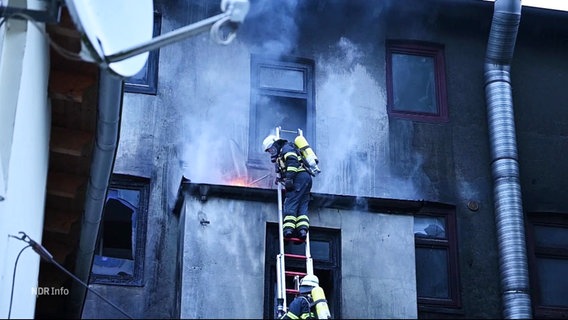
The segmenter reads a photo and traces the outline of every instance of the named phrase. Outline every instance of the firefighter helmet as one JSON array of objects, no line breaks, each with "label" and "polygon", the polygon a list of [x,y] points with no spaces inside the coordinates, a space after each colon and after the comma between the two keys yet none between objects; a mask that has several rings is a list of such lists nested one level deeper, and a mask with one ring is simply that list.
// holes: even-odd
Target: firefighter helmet
[{"label": "firefighter helmet", "polygon": [[267,151],[274,143],[275,142],[279,140],[275,135],[268,135],[263,141],[262,145],[263,147],[263,151]]},{"label": "firefighter helmet", "polygon": [[312,289],[319,286],[319,280],[317,276],[308,274],[300,281],[300,285],[299,289],[300,293],[307,293],[311,292]]}]

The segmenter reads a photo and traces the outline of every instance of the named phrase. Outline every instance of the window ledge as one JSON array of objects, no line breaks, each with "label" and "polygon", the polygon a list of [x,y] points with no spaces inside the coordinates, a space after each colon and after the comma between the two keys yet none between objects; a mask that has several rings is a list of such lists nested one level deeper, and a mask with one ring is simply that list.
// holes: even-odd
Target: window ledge
[{"label": "window ledge", "polygon": [[418,312],[421,313],[427,313],[431,315],[438,314],[455,315],[459,316],[460,314],[461,316],[465,315],[465,313],[462,308],[455,308],[436,306],[418,306]]}]

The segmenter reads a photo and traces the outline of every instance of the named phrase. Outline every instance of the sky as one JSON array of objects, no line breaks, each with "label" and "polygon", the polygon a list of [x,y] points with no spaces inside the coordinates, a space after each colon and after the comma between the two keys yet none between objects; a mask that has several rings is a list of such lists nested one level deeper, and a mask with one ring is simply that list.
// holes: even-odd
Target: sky
[{"label": "sky", "polygon": [[[521,4],[524,6],[528,6],[541,8],[559,10],[564,11],[568,11],[568,0],[521,0]],[[495,1],[493,0],[484,0],[487,1]]]},{"label": "sky", "polygon": [[568,11],[568,1],[566,0],[522,0],[521,3],[522,5],[527,6],[537,7],[551,9],[566,11]]}]

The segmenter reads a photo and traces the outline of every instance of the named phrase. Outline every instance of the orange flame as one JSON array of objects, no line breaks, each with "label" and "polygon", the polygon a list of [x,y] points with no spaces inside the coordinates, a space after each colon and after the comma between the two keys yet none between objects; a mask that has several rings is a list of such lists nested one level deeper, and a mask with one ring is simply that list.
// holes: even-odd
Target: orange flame
[{"label": "orange flame", "polygon": [[234,178],[229,181],[228,182],[229,185],[240,186],[248,186],[248,182],[246,178],[244,177],[236,177],[238,178]]}]

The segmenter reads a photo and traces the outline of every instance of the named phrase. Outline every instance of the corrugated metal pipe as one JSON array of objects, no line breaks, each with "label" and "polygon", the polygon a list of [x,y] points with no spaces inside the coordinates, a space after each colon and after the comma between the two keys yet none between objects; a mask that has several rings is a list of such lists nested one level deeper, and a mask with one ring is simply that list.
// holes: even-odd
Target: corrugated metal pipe
[{"label": "corrugated metal pipe", "polygon": [[510,74],[510,65],[514,50],[521,14],[521,0],[496,0],[494,6],[494,13],[487,48],[484,70],[485,87],[491,155],[491,163],[494,193],[494,205],[496,220],[503,313],[504,319],[523,319],[532,318],[526,250],[524,224],[517,149]]}]

